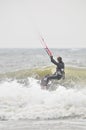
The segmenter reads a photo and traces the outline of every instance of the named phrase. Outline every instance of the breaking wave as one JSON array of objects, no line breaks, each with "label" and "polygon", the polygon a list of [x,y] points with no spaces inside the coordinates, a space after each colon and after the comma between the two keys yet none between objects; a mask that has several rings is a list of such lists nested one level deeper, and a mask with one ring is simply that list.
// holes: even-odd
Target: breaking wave
[{"label": "breaking wave", "polygon": [[[55,72],[55,68],[52,66],[48,67],[50,66],[46,67],[39,68],[29,69],[25,69],[17,71],[4,73],[0,74],[0,78],[1,82],[7,80],[7,79],[11,80],[15,80],[15,79],[19,82],[21,83],[28,84],[28,77],[31,77],[35,79],[39,80],[43,77],[48,74],[50,74],[50,75]],[[78,85],[78,87],[80,86],[84,86],[85,88],[86,80],[86,68],[80,68],[70,67],[66,67],[65,72],[65,80],[59,80],[59,81],[57,80],[53,81],[53,84],[59,84],[66,87],[73,87]]]},{"label": "breaking wave", "polygon": [[[31,119],[50,119],[77,118],[86,118],[86,87],[84,87],[80,88],[77,84],[74,84],[74,87],[66,87],[60,84],[54,84],[56,87],[55,91],[49,91],[45,89],[41,89],[41,87],[39,81],[41,80],[31,77],[27,77],[26,82],[25,79],[20,80],[16,79],[7,79],[4,81],[0,82],[0,119],[3,120],[12,120]],[[53,85],[52,86],[53,88]]]}]

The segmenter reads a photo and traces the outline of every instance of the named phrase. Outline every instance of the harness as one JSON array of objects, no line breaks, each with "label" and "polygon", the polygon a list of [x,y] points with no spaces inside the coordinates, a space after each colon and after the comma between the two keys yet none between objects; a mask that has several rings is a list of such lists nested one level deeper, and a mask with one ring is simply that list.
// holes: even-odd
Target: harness
[{"label": "harness", "polygon": [[64,63],[58,63],[58,65],[56,69],[55,75],[57,75],[58,77],[58,75],[64,78],[65,78],[64,65]]}]

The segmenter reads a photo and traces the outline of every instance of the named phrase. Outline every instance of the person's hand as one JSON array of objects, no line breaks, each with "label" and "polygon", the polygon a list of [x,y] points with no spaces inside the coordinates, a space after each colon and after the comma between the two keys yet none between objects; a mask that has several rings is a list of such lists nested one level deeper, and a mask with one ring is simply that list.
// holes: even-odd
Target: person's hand
[{"label": "person's hand", "polygon": [[51,59],[54,57],[51,55],[50,58]]}]

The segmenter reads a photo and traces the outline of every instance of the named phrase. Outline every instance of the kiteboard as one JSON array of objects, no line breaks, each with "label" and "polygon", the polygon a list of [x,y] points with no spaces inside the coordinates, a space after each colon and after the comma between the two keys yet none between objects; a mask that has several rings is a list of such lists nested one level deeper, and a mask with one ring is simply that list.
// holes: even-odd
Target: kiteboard
[{"label": "kiteboard", "polygon": [[56,84],[54,83],[55,81],[54,80],[50,81],[52,80],[48,81],[47,78],[49,75],[49,74],[45,76],[40,80],[40,83],[41,89],[51,90],[55,90],[56,88]]},{"label": "kiteboard", "polygon": [[44,76],[41,80],[40,83],[42,89],[48,89],[49,86],[48,85],[47,76],[49,75]]}]

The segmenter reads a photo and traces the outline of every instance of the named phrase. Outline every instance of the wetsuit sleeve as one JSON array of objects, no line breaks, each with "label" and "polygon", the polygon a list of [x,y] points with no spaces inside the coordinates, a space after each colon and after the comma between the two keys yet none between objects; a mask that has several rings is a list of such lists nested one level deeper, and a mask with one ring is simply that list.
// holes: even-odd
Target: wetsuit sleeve
[{"label": "wetsuit sleeve", "polygon": [[53,56],[50,56],[51,62],[58,66],[58,64],[53,58]]}]

